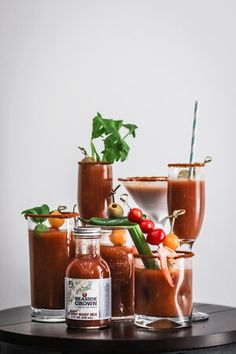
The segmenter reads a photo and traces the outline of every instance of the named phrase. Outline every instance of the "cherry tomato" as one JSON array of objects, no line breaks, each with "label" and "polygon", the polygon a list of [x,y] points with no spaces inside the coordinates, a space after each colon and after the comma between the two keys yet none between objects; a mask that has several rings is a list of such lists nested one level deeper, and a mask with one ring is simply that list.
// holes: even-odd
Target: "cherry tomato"
[{"label": "cherry tomato", "polygon": [[166,235],[164,231],[162,229],[158,228],[151,231],[151,232],[147,234],[147,238],[146,239],[149,244],[153,245],[157,245],[161,243],[164,239]]},{"label": "cherry tomato", "polygon": [[[51,226],[57,228],[61,227],[64,223],[64,219],[62,218],[49,218],[48,221]],[[50,214],[53,215],[58,215],[62,214],[60,212],[56,210],[56,211],[51,212]]]},{"label": "cherry tomato", "polygon": [[134,223],[138,223],[142,220],[143,214],[141,210],[137,208],[134,208],[130,209],[127,216],[129,221]]},{"label": "cherry tomato", "polygon": [[140,227],[143,233],[150,233],[155,227],[154,222],[152,220],[148,219],[142,219],[139,224]]},{"label": "cherry tomato", "polygon": [[175,250],[179,247],[180,243],[178,236],[172,233],[171,233],[167,235],[166,236],[163,242],[163,245],[173,250]]}]

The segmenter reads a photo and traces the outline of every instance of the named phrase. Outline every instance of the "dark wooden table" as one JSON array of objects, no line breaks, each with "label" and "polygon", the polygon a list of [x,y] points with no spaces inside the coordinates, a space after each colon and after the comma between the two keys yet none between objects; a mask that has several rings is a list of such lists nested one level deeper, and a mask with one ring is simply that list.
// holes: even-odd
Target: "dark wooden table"
[{"label": "dark wooden table", "polygon": [[111,353],[113,354],[124,353],[150,354],[171,352],[172,353],[197,353],[236,353],[236,308],[207,304],[196,304],[197,309],[204,311],[210,314],[209,320],[201,322],[195,323],[190,328],[170,330],[158,332],[150,331],[135,327],[132,322],[120,323],[113,323],[109,328],[97,330],[74,330],[68,329],[64,323],[57,323],[53,324],[34,322],[31,321],[29,306],[19,307],[0,311],[0,353],[46,353],[50,352],[63,353],[79,353],[83,354],[94,353]]}]

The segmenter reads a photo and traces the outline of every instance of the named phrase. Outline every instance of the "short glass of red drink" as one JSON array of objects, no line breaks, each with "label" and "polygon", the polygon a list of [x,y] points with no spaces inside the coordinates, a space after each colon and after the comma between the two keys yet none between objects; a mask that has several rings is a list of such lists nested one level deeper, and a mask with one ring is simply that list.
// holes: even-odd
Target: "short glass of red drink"
[{"label": "short glass of red drink", "polygon": [[[64,290],[64,282],[65,272],[68,265],[74,257],[75,253],[75,247],[73,234],[74,220],[76,213],[61,213],[61,216],[45,215],[27,215],[28,225],[29,253],[30,271],[32,320],[43,322],[65,322]],[[55,223],[57,226],[51,226],[48,221],[48,218],[61,221]],[[42,223],[38,222],[42,219]]]},{"label": "short glass of red drink", "polygon": [[134,322],[137,326],[153,330],[159,330],[171,328],[179,328],[186,327],[191,325],[192,306],[192,252],[177,252],[175,257],[171,258],[168,268],[173,281],[172,286],[168,283],[163,274],[158,256],[149,256],[151,258],[155,260],[156,267],[149,269],[145,268],[144,264],[148,257],[147,256],[135,255],[136,259],[135,272],[135,318]]}]

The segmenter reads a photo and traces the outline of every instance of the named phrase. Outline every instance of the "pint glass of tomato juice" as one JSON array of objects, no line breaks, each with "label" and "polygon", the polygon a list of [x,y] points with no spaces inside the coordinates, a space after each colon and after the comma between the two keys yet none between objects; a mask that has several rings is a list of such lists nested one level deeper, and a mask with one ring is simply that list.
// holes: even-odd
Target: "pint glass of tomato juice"
[{"label": "pint glass of tomato juice", "polygon": [[[64,278],[66,269],[68,265],[74,257],[74,249],[75,249],[73,233],[74,221],[75,213],[61,213],[61,216],[45,215],[27,215],[28,227],[29,251],[31,294],[32,320],[43,322],[65,322],[64,295]],[[47,221],[50,220],[51,224]]]}]

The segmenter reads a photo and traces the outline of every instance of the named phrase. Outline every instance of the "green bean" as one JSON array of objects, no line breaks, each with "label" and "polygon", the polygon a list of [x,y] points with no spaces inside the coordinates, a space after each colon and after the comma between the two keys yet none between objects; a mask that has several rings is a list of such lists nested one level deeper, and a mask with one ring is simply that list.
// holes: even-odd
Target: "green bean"
[{"label": "green bean", "polygon": [[79,219],[87,224],[91,225],[104,226],[132,226],[136,224],[130,222],[127,217],[113,218],[103,218],[93,217],[89,219],[85,219],[79,218]]}]

